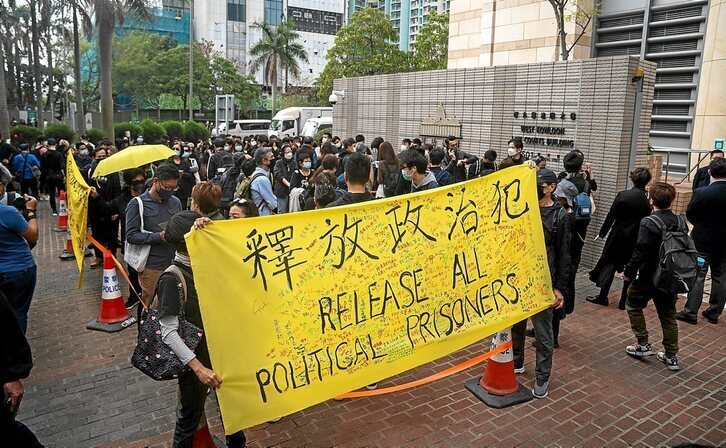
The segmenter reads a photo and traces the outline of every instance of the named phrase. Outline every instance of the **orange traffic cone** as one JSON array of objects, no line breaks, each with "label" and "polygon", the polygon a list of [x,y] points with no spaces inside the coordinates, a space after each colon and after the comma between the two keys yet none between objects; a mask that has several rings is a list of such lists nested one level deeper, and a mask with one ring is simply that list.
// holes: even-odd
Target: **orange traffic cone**
[{"label": "orange traffic cone", "polygon": [[[73,250],[71,236],[70,231],[67,232],[66,246],[59,256],[60,259],[66,261],[75,259],[75,254]],[[85,249],[84,257],[89,257],[92,255],[92,251],[86,247]]]},{"label": "orange traffic cone", "polygon": [[192,443],[192,448],[216,448],[216,445],[210,433],[205,414],[203,414],[197,429],[193,436]]},{"label": "orange traffic cone", "polygon": [[130,317],[125,306],[114,262],[110,252],[104,250],[104,264],[101,307],[98,318],[90,322],[86,327],[88,329],[107,332],[118,332],[136,322],[136,317]]},{"label": "orange traffic cone", "polygon": [[[502,408],[532,400],[533,396],[530,390],[520,384],[516,381],[514,372],[513,353],[511,347],[491,357],[486,364],[484,375],[480,378],[476,378],[466,382],[465,387],[488,406],[495,408]],[[511,340],[511,327],[493,335],[491,350]]]},{"label": "orange traffic cone", "polygon": [[54,231],[59,232],[63,232],[67,230],[68,226],[68,218],[66,198],[66,192],[61,189],[60,193],[58,213],[58,219],[57,226],[53,228]]}]

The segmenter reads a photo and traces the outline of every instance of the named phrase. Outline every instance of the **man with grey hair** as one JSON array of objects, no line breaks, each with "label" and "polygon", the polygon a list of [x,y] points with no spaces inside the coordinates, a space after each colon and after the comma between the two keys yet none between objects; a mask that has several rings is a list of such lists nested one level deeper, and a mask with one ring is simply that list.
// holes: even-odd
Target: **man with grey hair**
[{"label": "man with grey hair", "polygon": [[250,192],[251,198],[258,208],[261,216],[267,216],[276,213],[278,205],[277,200],[272,188],[272,183],[270,179],[270,170],[274,157],[272,149],[268,147],[260,147],[255,151],[254,158],[257,167],[252,176],[252,181],[250,185]]}]

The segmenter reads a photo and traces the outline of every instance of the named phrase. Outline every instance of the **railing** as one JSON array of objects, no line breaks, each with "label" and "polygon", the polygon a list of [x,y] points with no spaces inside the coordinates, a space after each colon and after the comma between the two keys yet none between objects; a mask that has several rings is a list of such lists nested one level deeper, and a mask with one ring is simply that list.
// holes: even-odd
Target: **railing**
[{"label": "railing", "polygon": [[[665,173],[665,182],[668,182],[669,173],[672,171],[671,158],[671,154],[686,155],[686,164],[674,164],[673,167],[683,167],[686,172],[684,176],[673,185],[679,185],[688,179],[694,171],[698,169],[702,161],[707,158],[712,150],[700,149],[677,148],[661,147],[654,147],[653,152],[657,154],[665,154],[665,160],[662,167]],[[691,155],[698,154],[698,160],[691,168]],[[681,170],[672,170],[676,172]]]}]

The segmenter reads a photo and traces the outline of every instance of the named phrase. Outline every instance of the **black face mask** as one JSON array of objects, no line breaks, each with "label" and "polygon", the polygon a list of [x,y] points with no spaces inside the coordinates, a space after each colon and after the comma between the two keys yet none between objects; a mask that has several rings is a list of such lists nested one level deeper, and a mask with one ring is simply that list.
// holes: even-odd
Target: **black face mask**
[{"label": "black face mask", "polygon": [[131,189],[137,193],[139,193],[143,192],[145,183],[144,181],[133,181],[131,185]]},{"label": "black face mask", "polygon": [[544,188],[546,188],[542,186],[538,186],[538,199],[541,200],[544,198],[545,198],[546,194],[545,195]]}]

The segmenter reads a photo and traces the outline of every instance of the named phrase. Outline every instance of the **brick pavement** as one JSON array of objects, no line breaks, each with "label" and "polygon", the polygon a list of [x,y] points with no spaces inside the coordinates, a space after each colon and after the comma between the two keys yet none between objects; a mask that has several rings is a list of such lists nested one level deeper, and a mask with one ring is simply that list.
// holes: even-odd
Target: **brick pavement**
[{"label": "brick pavement", "polygon": [[[574,315],[563,321],[560,339],[561,348],[556,350],[549,398],[502,410],[493,410],[478,402],[463,386],[465,381],[482,373],[481,366],[411,390],[382,396],[338,402],[330,400],[286,417],[276,424],[262,424],[247,431],[248,446],[315,447],[470,447],[672,446],[690,441],[710,446],[726,446],[726,360],[723,342],[726,332],[723,322],[715,326],[702,321],[696,326],[679,323],[682,372],[671,373],[653,358],[641,362],[626,356],[622,349],[633,340],[625,313],[611,305],[608,309],[579,301]],[[97,316],[100,299],[100,271],[86,271],[82,290],[76,291],[75,264],[56,258],[65,245],[65,235],[48,231],[53,225],[46,202],[40,205],[41,242],[34,251],[39,267],[38,285],[30,314],[28,335],[35,361],[19,416],[49,447],[169,447],[174,423],[175,383],[153,381],[131,367],[128,361],[133,348],[135,333],[131,328],[115,335],[88,331],[84,325]],[[482,352],[489,344],[484,342],[384,381],[383,385],[398,384],[431,374]],[[224,438],[216,402],[210,398],[206,406],[213,435]],[[534,380],[534,351],[528,346],[526,372],[519,379],[530,388]],[[659,347],[660,331],[652,305],[646,312],[653,342]],[[578,296],[582,298],[594,290],[582,275],[578,282]]]}]

